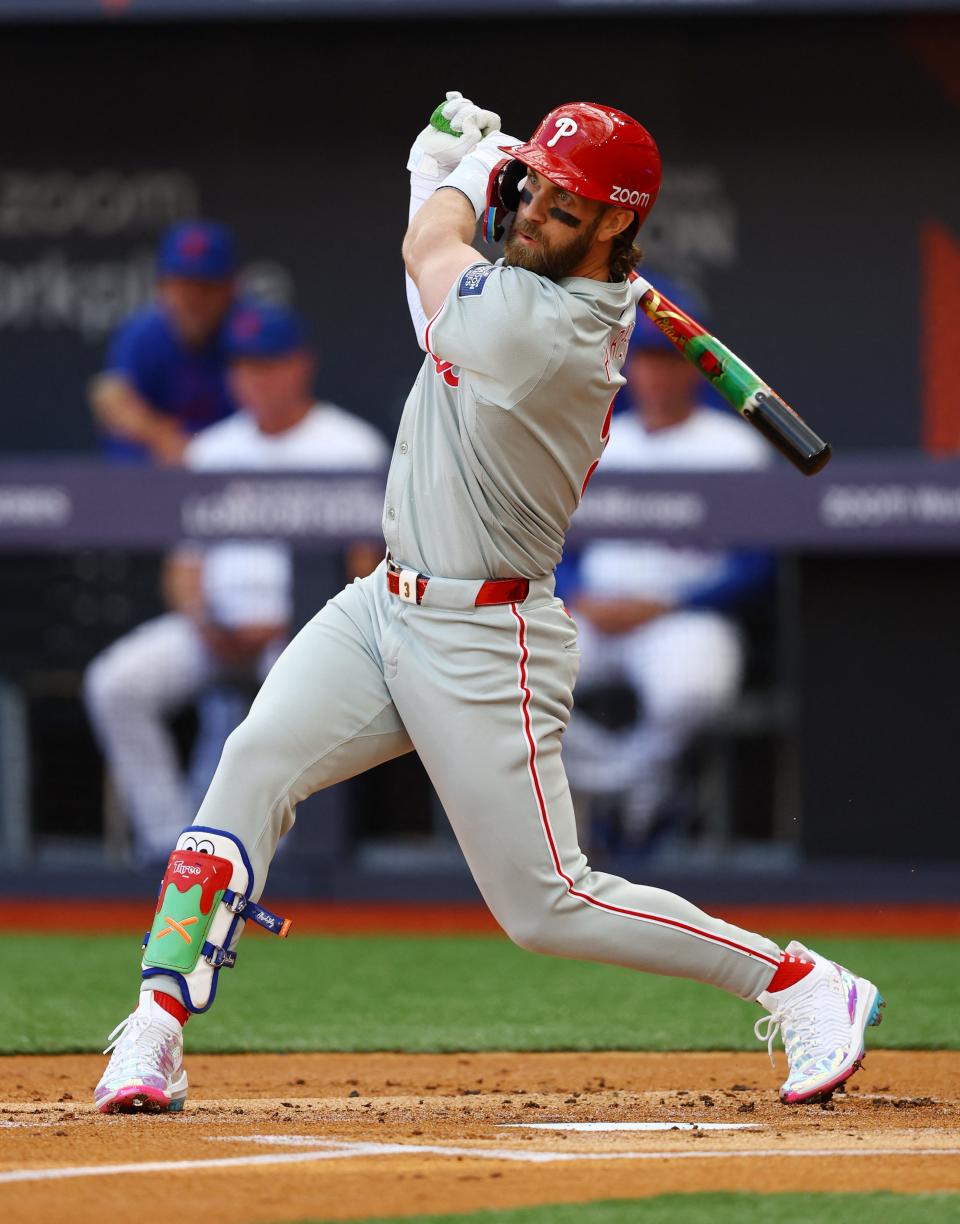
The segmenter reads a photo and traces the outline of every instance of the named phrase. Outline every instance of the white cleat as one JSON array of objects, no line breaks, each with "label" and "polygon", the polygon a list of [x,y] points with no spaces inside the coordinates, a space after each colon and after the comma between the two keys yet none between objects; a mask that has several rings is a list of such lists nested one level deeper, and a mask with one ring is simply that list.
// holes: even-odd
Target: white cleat
[{"label": "white cleat", "polygon": [[757,1001],[771,1013],[755,1024],[755,1036],[766,1042],[773,1063],[773,1042],[777,1032],[781,1033],[789,1067],[787,1078],[780,1089],[780,1099],[787,1103],[810,1103],[828,1100],[836,1088],[858,1070],[864,1058],[866,1028],[880,1023],[882,1018],[880,1010],[885,1004],[876,987],[869,981],[793,941],[784,950],[789,954],[813,961],[814,967],[802,980],[782,991],[761,994]]},{"label": "white cleat", "polygon": [[143,991],[140,996],[139,1007],[110,1034],[110,1043],[104,1052],[113,1054],[95,1091],[95,1104],[102,1113],[182,1111],[187,1094],[187,1076],[183,1066],[183,1035],[180,1023],[155,1003],[153,991]]}]

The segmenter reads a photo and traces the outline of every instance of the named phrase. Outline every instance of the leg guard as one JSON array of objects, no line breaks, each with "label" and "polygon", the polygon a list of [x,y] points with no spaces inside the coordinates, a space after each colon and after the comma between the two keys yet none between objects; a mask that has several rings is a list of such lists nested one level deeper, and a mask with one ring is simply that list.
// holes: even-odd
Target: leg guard
[{"label": "leg guard", "polygon": [[182,991],[185,1004],[192,1012],[205,1012],[214,1000],[219,969],[235,965],[236,953],[232,950],[247,919],[284,938],[292,924],[260,906],[248,897],[254,886],[253,872],[243,844],[229,832],[194,825],[181,835],[169,859],[161,885],[153,927],[145,939],[141,976],[146,979],[160,975],[175,977]]}]

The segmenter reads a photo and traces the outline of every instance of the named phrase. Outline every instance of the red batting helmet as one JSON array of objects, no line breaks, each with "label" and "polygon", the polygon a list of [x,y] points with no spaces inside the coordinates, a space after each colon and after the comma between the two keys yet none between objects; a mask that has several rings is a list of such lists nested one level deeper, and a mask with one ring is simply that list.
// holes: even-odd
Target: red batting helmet
[{"label": "red batting helmet", "polygon": [[638,122],[622,112],[600,104],[578,102],[561,105],[550,112],[541,122],[528,143],[503,150],[563,189],[586,198],[631,209],[641,224],[655,203],[661,180],[661,163],[657,146],[648,131]]}]

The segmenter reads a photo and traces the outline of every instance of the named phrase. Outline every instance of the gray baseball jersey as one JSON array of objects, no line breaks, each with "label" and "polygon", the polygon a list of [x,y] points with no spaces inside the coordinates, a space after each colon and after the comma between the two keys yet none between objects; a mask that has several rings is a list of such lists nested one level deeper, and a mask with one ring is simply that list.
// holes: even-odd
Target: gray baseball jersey
[{"label": "gray baseball jersey", "polygon": [[[427,331],[428,353],[403,414],[388,481],[384,522],[386,541],[398,564],[430,576],[420,603],[389,592],[384,564],[333,599],[293,640],[268,676],[244,723],[231,736],[196,823],[230,832],[244,843],[252,867],[254,900],[260,896],[278,839],[294,824],[297,802],[316,791],[415,748],[424,762],[485,902],[514,941],[535,950],[697,978],[754,1000],[766,988],[779,962],[779,949],[767,939],[715,919],[678,896],[593,870],[578,846],[573,807],[560,755],[579,659],[574,624],[553,592],[553,567],[560,557],[565,529],[603,448],[634,314],[630,286],[574,278],[555,284],[522,270],[477,262],[459,277]],[[489,606],[475,604],[484,579],[515,576],[531,579],[525,600]],[[179,994],[175,979],[151,977],[148,987]]]},{"label": "gray baseball jersey", "polygon": [[518,576],[531,578],[551,574],[560,559],[566,529],[606,441],[613,398],[624,381],[620,373],[636,311],[629,284],[570,277],[557,284],[526,270],[480,262],[464,271],[425,332],[428,352],[402,416],[387,485],[383,525],[386,542],[394,558],[421,572],[459,578]]}]

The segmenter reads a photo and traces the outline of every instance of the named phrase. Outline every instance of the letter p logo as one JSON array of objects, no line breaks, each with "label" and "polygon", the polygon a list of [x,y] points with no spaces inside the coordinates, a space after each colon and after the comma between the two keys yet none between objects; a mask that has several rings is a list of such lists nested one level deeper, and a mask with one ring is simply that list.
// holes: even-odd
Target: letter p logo
[{"label": "letter p logo", "polygon": [[566,117],[562,117],[555,121],[556,131],[554,135],[547,143],[547,147],[554,147],[561,138],[572,136],[578,131],[578,124],[572,118]]}]

